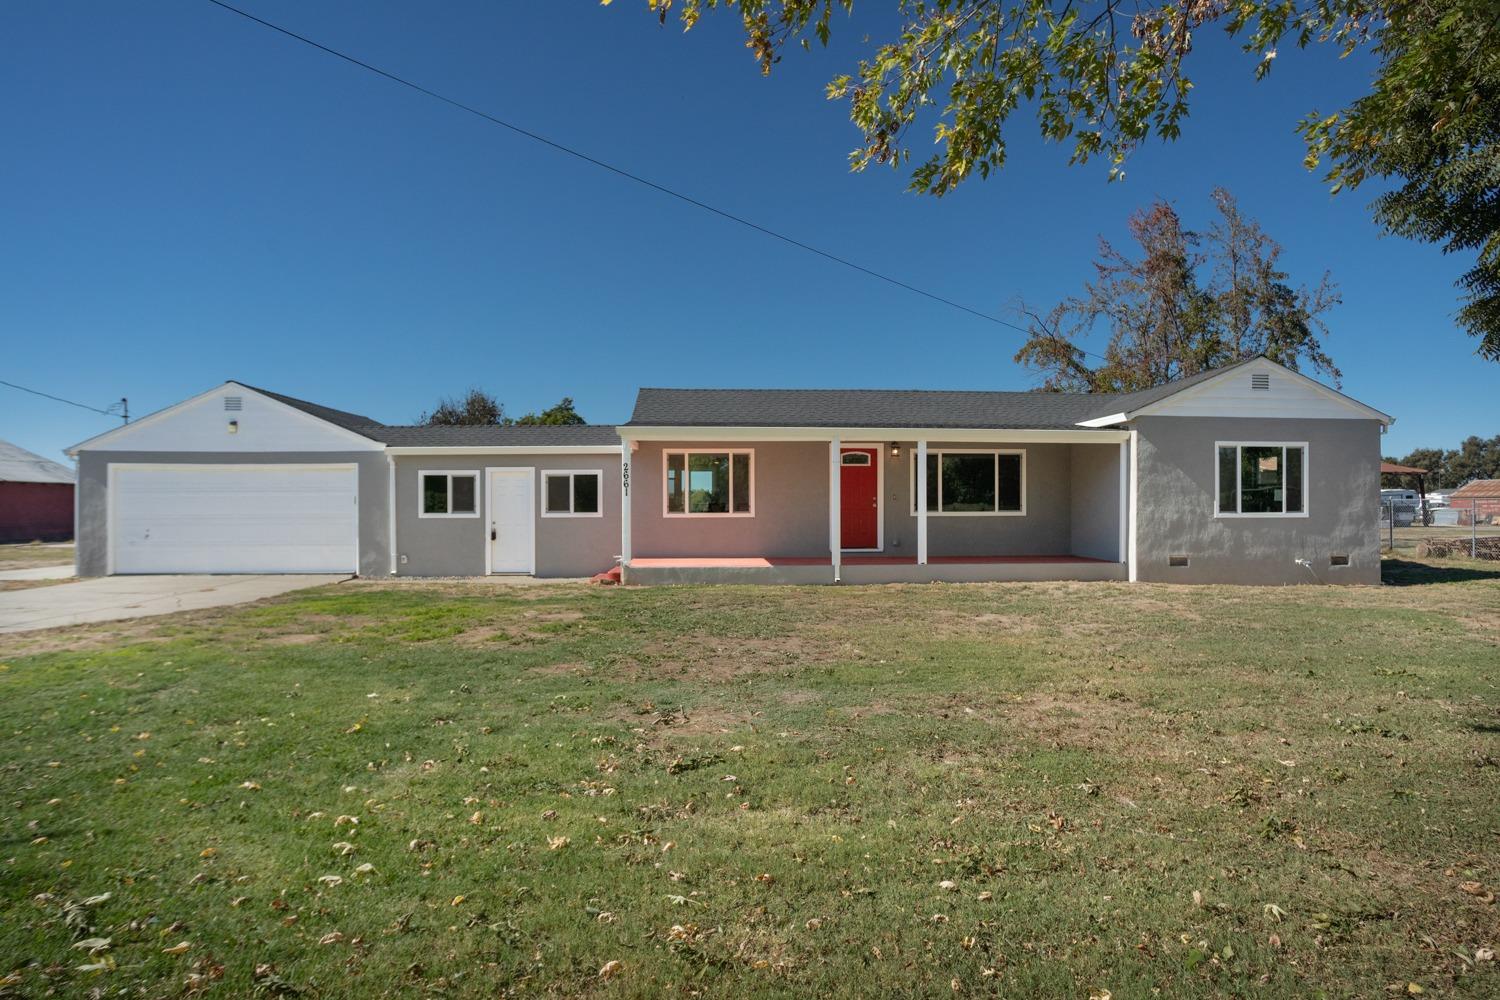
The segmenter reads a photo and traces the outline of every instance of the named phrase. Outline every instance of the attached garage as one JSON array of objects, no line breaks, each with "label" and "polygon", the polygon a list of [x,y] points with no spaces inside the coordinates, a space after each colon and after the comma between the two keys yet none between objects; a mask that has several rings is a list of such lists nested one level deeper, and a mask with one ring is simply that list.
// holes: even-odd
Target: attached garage
[{"label": "attached garage", "polygon": [[110,572],[121,574],[188,573],[352,573],[358,572],[358,482],[356,466],[299,464],[171,465],[114,464],[110,468]]}]

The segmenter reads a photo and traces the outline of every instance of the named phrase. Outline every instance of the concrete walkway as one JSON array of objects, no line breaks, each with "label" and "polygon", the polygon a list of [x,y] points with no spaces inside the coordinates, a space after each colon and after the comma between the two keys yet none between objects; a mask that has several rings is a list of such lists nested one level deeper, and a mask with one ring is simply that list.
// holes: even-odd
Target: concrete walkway
[{"label": "concrete walkway", "polygon": [[11,570],[0,571],[0,582],[23,581],[39,581],[65,579],[73,577],[75,568],[70,564],[34,567]]},{"label": "concrete walkway", "polygon": [[0,592],[0,634],[157,615],[243,603],[349,579],[344,575],[226,575],[222,576],[122,576],[87,579],[59,585],[4,592]]}]

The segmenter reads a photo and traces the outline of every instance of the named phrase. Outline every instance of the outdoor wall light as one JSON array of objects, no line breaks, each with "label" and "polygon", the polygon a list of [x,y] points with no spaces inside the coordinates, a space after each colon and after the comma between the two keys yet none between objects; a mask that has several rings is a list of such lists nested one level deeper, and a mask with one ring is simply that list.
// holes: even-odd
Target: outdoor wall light
[{"label": "outdoor wall light", "polygon": [[227,430],[229,434],[237,434],[239,427],[237,419],[228,421]]},{"label": "outdoor wall light", "polygon": [[891,456],[894,460],[900,457],[900,444],[893,442],[891,446]]}]

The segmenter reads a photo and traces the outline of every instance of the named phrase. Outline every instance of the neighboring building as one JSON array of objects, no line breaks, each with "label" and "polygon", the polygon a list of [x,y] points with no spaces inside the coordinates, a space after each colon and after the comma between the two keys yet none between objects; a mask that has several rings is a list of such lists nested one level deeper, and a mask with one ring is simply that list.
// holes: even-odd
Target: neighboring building
[{"label": "neighboring building", "polygon": [[1481,524],[1500,523],[1500,479],[1472,480],[1450,494],[1448,505],[1457,515],[1457,523],[1462,525]]},{"label": "neighboring building", "polygon": [[80,481],[79,573],[354,571],[361,574],[579,576],[619,567],[626,582],[865,582],[1069,579],[1247,583],[1379,582],[1379,443],[1391,417],[1263,358],[1141,392],[1114,395],[1008,392],[642,389],[631,422],[620,427],[398,427],[233,382],[77,446]]},{"label": "neighboring building", "polygon": [[37,541],[67,541],[74,537],[74,475],[71,469],[5,441],[0,441],[0,544]]}]

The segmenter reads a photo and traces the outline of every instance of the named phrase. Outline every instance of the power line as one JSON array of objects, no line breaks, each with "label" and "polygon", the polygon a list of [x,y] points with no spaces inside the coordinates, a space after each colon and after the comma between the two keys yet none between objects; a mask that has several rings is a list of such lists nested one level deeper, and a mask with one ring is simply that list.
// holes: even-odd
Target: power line
[{"label": "power line", "polygon": [[[220,0],[207,0],[217,7],[381,77],[524,137],[685,203],[835,263],[970,315],[1031,336],[1031,330],[857,263],[826,250],[814,246],[707,203],[491,114],[476,107],[440,93]],[[1081,352],[1099,358],[1087,350]]]},{"label": "power line", "polygon": [[[101,414],[113,417],[122,417],[128,424],[128,408],[122,412],[117,408],[103,409],[6,381],[0,379],[0,385]],[[117,407],[126,407],[126,401],[123,397]]]}]

